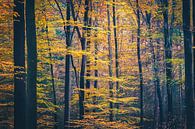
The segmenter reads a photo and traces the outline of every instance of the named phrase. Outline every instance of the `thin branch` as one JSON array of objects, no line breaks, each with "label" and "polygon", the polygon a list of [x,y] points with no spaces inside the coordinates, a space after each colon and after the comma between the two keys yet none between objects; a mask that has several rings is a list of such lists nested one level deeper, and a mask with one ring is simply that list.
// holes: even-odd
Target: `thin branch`
[{"label": "thin branch", "polygon": [[[71,5],[71,9],[74,22],[75,21],[77,21],[78,15],[78,13],[76,17],[75,16],[74,6],[72,0],[70,0]],[[75,28],[78,34],[79,39],[83,38],[82,37],[79,29],[77,25],[76,27],[75,25],[74,30]]]},{"label": "thin branch", "polygon": [[[130,0],[128,0],[129,4],[132,8],[135,15],[137,15],[136,11],[133,7],[132,2],[131,4]],[[141,9],[140,8],[140,12],[144,21],[146,21],[146,18]]]},{"label": "thin branch", "polygon": [[59,10],[59,12],[63,21],[64,21],[64,25],[65,25],[65,21],[62,11],[61,6],[60,8],[59,4],[57,0],[54,0]]},{"label": "thin branch", "polygon": [[132,2],[131,4],[130,0],[128,0],[129,3],[132,8],[135,15],[137,14],[135,9],[133,7]]}]

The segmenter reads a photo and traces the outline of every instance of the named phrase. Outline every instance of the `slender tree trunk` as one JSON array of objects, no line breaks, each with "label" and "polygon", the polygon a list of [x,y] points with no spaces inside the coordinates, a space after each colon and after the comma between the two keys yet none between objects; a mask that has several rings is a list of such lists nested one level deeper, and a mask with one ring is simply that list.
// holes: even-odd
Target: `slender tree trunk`
[{"label": "slender tree trunk", "polygon": [[[79,115],[80,119],[83,119],[84,117],[84,92],[85,80],[85,76],[86,62],[86,58],[87,58],[85,54],[83,55],[82,56],[81,70],[80,75],[80,85],[79,100]],[[81,42],[82,50],[85,51],[86,49],[86,40],[85,33],[87,33],[87,27],[85,26],[88,26],[88,20],[89,4],[89,0],[85,0],[85,6],[84,21],[83,33],[83,37],[81,38]]]},{"label": "slender tree trunk", "polygon": [[[98,75],[97,63],[98,57],[97,59],[98,54],[97,56],[98,52],[98,45],[96,41],[95,42],[95,61],[94,65],[95,69],[94,71],[94,75],[96,79],[94,81],[94,87],[97,91],[98,87],[98,79],[97,81]],[[94,96],[94,104],[97,104],[97,98],[98,97]]]},{"label": "slender tree trunk", "polygon": [[[64,126],[65,128],[69,128],[70,116],[70,100],[71,84],[71,54],[67,54],[65,58],[65,92],[64,96],[65,100],[64,117]],[[71,46],[70,35],[70,27],[72,27],[68,24],[65,29],[66,31],[66,46],[67,50],[69,50]],[[66,19],[68,23],[70,19],[70,2],[68,1],[66,1],[67,10],[66,11]]]},{"label": "slender tree trunk", "polygon": [[164,42],[165,56],[165,62],[166,78],[166,85],[167,89],[168,105],[168,118],[171,118],[167,121],[171,120],[172,112],[173,111],[172,106],[172,90],[171,86],[172,80],[172,61],[171,63],[172,55],[172,45],[169,41],[169,32],[168,15],[168,0],[163,0],[163,5],[164,9],[163,7],[164,12],[163,10],[164,26],[164,40],[165,44]]},{"label": "slender tree trunk", "polygon": [[[90,48],[91,42],[90,40],[92,39],[89,39],[91,34],[91,30],[89,27],[87,30],[87,37],[89,40],[87,42],[87,52],[90,52]],[[89,77],[91,76],[90,63],[90,58],[87,58],[86,67],[86,69],[87,73],[86,71],[86,76]],[[90,81],[91,83],[90,79],[86,79],[86,88],[89,89],[90,87]],[[92,18],[91,15],[88,22],[88,26],[91,27],[92,22]],[[90,12],[92,12],[92,1],[90,1]]]},{"label": "slender tree trunk", "polygon": [[182,94],[182,85],[183,87],[182,78],[182,64],[180,64],[179,67],[179,110],[180,120],[182,120],[183,112],[182,107],[183,109],[183,102],[182,99],[183,101]]},{"label": "slender tree trunk", "polygon": [[193,58],[194,70],[194,74],[193,72],[194,78],[194,99],[195,97],[195,0],[192,0],[193,4],[192,7],[193,5]]},{"label": "slender tree trunk", "polygon": [[[115,49],[115,59],[116,73],[116,78],[119,78],[119,67],[118,52],[118,43],[117,36],[116,21],[116,5],[115,4],[116,0],[113,0],[113,21],[114,31],[114,35]],[[118,99],[119,89],[119,83],[120,82],[116,81],[116,87],[117,93],[117,97]],[[119,103],[117,103],[116,106],[117,109],[119,109]]]},{"label": "slender tree trunk", "polygon": [[[98,75],[98,71],[97,66],[98,56],[97,58],[98,54],[98,44],[96,40],[94,45],[95,49],[95,63],[94,64],[95,68],[94,75],[97,79]],[[98,80],[95,80],[94,83],[94,88],[96,88],[97,90],[98,86]],[[95,27],[98,27],[98,20],[96,15],[95,20]],[[99,7],[95,6],[95,12],[98,13],[98,8]],[[97,35],[98,31],[97,33],[98,29],[97,31],[96,29],[95,36],[97,39]]]},{"label": "slender tree trunk", "polygon": [[[96,67],[94,72],[94,76],[97,78],[98,76],[97,62],[98,58],[97,59],[98,54],[97,56],[98,52],[98,45],[96,41],[95,43],[95,62],[94,66]],[[94,82],[94,88],[96,88],[97,90],[98,86],[98,80],[96,79]]]},{"label": "slender tree trunk", "polygon": [[140,15],[139,2],[140,1],[136,0],[136,4],[137,12],[136,10],[137,14],[137,26],[138,24],[137,31],[137,52],[138,62],[139,72],[140,88],[140,128],[143,128],[144,124],[144,119],[143,121],[144,116],[143,101],[143,81],[142,66],[141,57],[140,50],[141,52],[140,48],[141,50],[140,45]]},{"label": "slender tree trunk", "polygon": [[[90,60],[91,59],[87,58],[86,66],[86,70],[87,72],[86,73],[86,77],[90,77],[91,75],[90,64]],[[89,89],[90,89],[90,79],[86,79],[86,88]],[[91,41],[87,41],[88,46],[87,44],[88,48],[87,47],[88,51],[90,49],[89,45],[91,44],[89,42]]]},{"label": "slender tree trunk", "polygon": [[[52,61],[52,57],[51,53],[49,54],[51,63],[50,64],[50,71],[51,77],[52,89],[53,99],[53,103],[56,107],[57,105],[56,98],[57,100],[56,95],[55,81],[54,78],[54,73]],[[57,113],[57,108],[55,108],[54,119],[55,124],[54,128],[57,129],[57,124],[58,120],[57,122],[57,116],[56,111]]]},{"label": "slender tree trunk", "polygon": [[185,94],[186,112],[186,125],[187,129],[193,129],[195,128],[194,123],[195,119],[194,112],[194,104],[193,87],[194,87],[193,84],[192,73],[193,75],[192,68],[193,66],[192,61],[193,63],[192,56],[192,36],[190,28],[191,22],[191,12],[190,14],[191,8],[191,0],[183,0],[183,24],[184,38],[184,42],[185,60]]},{"label": "slender tree trunk", "polygon": [[22,0],[14,0],[14,4],[15,4],[14,8],[14,12],[16,12],[20,15],[16,17],[14,17],[14,128],[17,129],[25,129],[25,124],[24,122],[26,118],[25,116],[26,114],[25,115],[26,102],[25,104],[26,98],[25,100],[26,95],[25,78],[25,32],[24,13],[24,1]]},{"label": "slender tree trunk", "polygon": [[[98,57],[98,43],[96,40],[94,43],[94,48],[95,52],[94,50],[95,57],[94,68],[95,66],[94,75],[96,79],[94,81],[94,87],[97,92],[98,88],[98,79],[97,81],[98,75],[98,71],[97,67],[98,63],[97,65]],[[98,26],[98,20],[96,15],[95,19],[94,24],[97,29]],[[98,104],[97,101],[96,93],[95,91],[94,100],[94,104],[93,102],[94,105]],[[98,14],[98,7],[97,6],[93,7],[96,9],[94,9],[96,14],[97,12]],[[95,33],[95,38],[97,38],[97,35],[98,31],[96,28]],[[94,112],[97,110],[95,109],[92,111]]]},{"label": "slender tree trunk", "polygon": [[[56,105],[57,105],[56,98],[56,90],[55,85],[54,74],[52,60],[51,48],[49,47],[51,47],[49,39],[48,29],[48,25],[47,24],[46,29],[47,37],[49,49],[49,53],[50,63],[50,68],[51,80],[52,88],[53,100],[53,104]],[[57,129],[56,122],[57,124],[57,116],[55,113],[54,115],[55,129]],[[55,110],[56,111],[57,111],[56,107]]]},{"label": "slender tree trunk", "polygon": [[27,74],[27,128],[30,129],[36,129],[37,125],[37,121],[36,123],[37,117],[37,110],[36,93],[36,89],[37,71],[37,52],[36,35],[35,16],[35,1],[33,0],[29,1],[26,1],[26,30],[27,44],[28,62],[27,67],[28,65]]},{"label": "slender tree trunk", "polygon": [[160,57],[160,53],[159,55],[160,51],[160,47],[158,42],[157,50],[156,65],[155,71],[156,73],[156,81],[157,93],[159,105],[159,114],[160,112],[159,116],[159,120],[160,120],[159,124],[159,128],[162,128],[163,126],[164,117],[163,112],[164,114],[163,107],[163,101],[161,93],[160,82],[160,78],[158,74],[159,72],[159,66],[158,68],[159,64],[159,62],[158,64]]},{"label": "slender tree trunk", "polygon": [[85,77],[84,79],[85,74],[86,60],[86,55],[83,55],[82,58],[81,66],[80,79],[80,85],[79,100],[79,112],[80,110],[79,114],[81,120],[82,119],[84,118],[84,86],[85,82],[84,84]]},{"label": "slender tree trunk", "polygon": [[[110,31],[111,33],[110,20],[110,7],[108,3],[107,6],[107,13],[108,25],[107,30],[108,28],[107,37],[109,54],[108,56],[109,62],[109,77],[113,77],[113,73],[112,66],[113,62],[112,58],[112,54],[111,39],[111,35]],[[110,102],[109,105],[110,109],[109,120],[112,121],[113,121],[113,102]],[[113,88],[113,82],[111,81],[109,81],[109,91],[110,89],[109,95],[111,100],[113,97],[113,90],[112,92]],[[109,2],[109,0],[106,1]]]}]

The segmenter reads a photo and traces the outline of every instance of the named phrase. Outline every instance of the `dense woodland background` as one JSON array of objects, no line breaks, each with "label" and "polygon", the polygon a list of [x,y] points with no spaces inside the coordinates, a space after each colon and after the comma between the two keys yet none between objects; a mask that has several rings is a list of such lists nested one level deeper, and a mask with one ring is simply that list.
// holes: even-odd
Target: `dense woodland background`
[{"label": "dense woodland background", "polygon": [[132,129],[136,128],[147,129],[195,129],[195,93],[194,59],[195,55],[194,47],[195,43],[194,25],[195,11],[195,0],[79,0],[0,0],[0,129],[71,129],[75,128],[92,129]]}]

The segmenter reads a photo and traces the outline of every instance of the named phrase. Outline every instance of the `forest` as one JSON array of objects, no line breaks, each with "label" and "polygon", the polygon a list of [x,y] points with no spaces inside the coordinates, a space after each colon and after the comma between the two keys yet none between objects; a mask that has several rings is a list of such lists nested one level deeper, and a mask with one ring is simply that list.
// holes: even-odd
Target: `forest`
[{"label": "forest", "polygon": [[0,129],[195,129],[195,0],[0,0]]}]

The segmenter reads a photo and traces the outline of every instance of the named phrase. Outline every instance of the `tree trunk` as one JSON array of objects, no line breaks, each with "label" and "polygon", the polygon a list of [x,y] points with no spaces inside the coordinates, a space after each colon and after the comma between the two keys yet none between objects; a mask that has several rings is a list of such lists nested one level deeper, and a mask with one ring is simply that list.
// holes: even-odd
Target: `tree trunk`
[{"label": "tree trunk", "polygon": [[98,86],[98,82],[97,78],[98,76],[97,63],[98,57],[97,59],[98,54],[97,56],[98,52],[98,45],[96,41],[95,43],[95,62],[94,66],[96,67],[94,73],[95,78],[96,76],[96,80],[94,80],[94,88],[96,88],[97,90]]},{"label": "tree trunk", "polygon": [[183,115],[183,103],[182,90],[183,85],[182,80],[182,64],[180,64],[179,67],[179,81],[180,79],[179,84],[179,116],[180,118],[178,119],[182,120],[183,118],[182,119]]},{"label": "tree trunk", "polygon": [[140,128],[143,128],[144,122],[143,118],[144,118],[143,99],[143,81],[142,66],[141,57],[140,50],[141,52],[140,47],[140,13],[139,6],[139,2],[140,1],[136,0],[137,16],[137,26],[138,24],[137,31],[137,53],[138,61],[139,73],[140,89]]},{"label": "tree trunk", "polygon": [[[51,60],[52,56],[50,52],[49,54],[51,63],[50,64],[50,70],[51,78],[52,88],[53,102],[53,103],[56,107],[57,105],[56,98],[57,100],[56,95],[55,81],[54,78],[54,72],[53,68],[52,59]],[[54,119],[55,124],[54,129],[57,129],[57,124],[58,120],[57,122],[57,116],[56,111],[57,113],[57,108],[55,108]]]},{"label": "tree trunk", "polygon": [[[112,54],[111,39],[111,35],[110,31],[111,33],[110,22],[110,8],[109,4],[107,4],[107,11],[108,25],[107,30],[108,28],[107,37],[109,54],[108,56],[109,62],[109,67],[108,65],[109,69],[109,77],[113,77],[113,73],[112,66],[113,62],[112,58]],[[109,105],[110,109],[109,120],[112,121],[113,121],[113,102],[110,102]],[[111,81],[109,81],[109,91],[110,89],[109,95],[111,100],[113,97],[113,90],[112,92],[113,88],[113,82]],[[108,0],[106,1],[108,2]]]},{"label": "tree trunk", "polygon": [[157,71],[156,76],[156,81],[157,93],[159,104],[159,114],[160,112],[159,117],[159,121],[160,119],[159,125],[160,123],[159,128],[162,128],[163,126],[164,117],[163,112],[164,114],[163,107],[163,101],[161,93],[160,82],[160,78],[158,74],[159,72],[159,66],[158,68],[159,64],[158,64],[160,57],[160,53],[159,55],[160,49],[159,45],[158,43],[157,50],[156,65],[156,73]]},{"label": "tree trunk", "polygon": [[[165,59],[165,63],[166,79],[167,94],[168,102],[168,118],[170,118],[171,118],[172,114],[172,92],[171,88],[172,78],[172,65],[171,61],[172,57],[172,45],[169,41],[169,32],[168,15],[168,0],[163,0],[163,4],[164,6],[163,11],[164,9],[163,13],[164,23],[164,40],[165,44],[164,42]],[[170,120],[172,119],[168,119]]]},{"label": "tree trunk", "polygon": [[195,128],[194,125],[195,118],[194,117],[194,105],[193,88],[193,84],[192,73],[193,75],[192,68],[193,67],[192,64],[193,60],[192,59],[192,36],[190,28],[191,22],[191,12],[190,14],[191,8],[191,0],[183,0],[183,23],[184,39],[184,43],[185,61],[185,94],[186,112],[186,125],[187,129],[193,129]]},{"label": "tree trunk", "polygon": [[[65,128],[69,128],[70,116],[70,100],[71,78],[71,55],[69,54],[67,54],[65,58],[65,92],[64,96],[65,100],[64,117],[64,126]],[[68,51],[71,46],[70,35],[70,27],[72,26],[68,25],[67,25],[65,29],[66,29],[66,47]],[[66,16],[67,14],[66,19],[68,23],[70,19],[70,2],[68,1],[66,1],[67,10],[66,11]]]},{"label": "tree trunk", "polygon": [[[115,49],[115,59],[116,73],[116,78],[119,78],[119,68],[118,53],[118,43],[117,36],[116,21],[116,5],[115,4],[116,0],[113,0],[113,21],[114,31],[114,35]],[[117,95],[116,97],[118,98],[119,90],[119,83],[120,82],[116,81],[116,85]],[[116,108],[119,109],[119,104],[117,101]]]},{"label": "tree trunk", "polygon": [[[98,54],[98,44],[96,40],[94,45],[95,53],[95,63],[94,64],[95,68],[94,75],[97,79],[98,75],[98,71],[97,66],[98,56],[97,58]],[[94,83],[94,88],[96,88],[97,90],[98,86],[98,80],[95,80]],[[95,27],[97,28],[98,26],[98,20],[96,15],[95,20]],[[95,12],[98,13],[98,8],[99,7],[95,6]],[[97,37],[97,35],[98,31],[96,28],[95,35],[96,39]]]},{"label": "tree trunk", "polygon": [[[90,38],[91,34],[91,30],[89,27],[87,30],[87,37],[89,40],[87,42],[87,52],[90,52],[90,48],[91,40]],[[90,58],[87,58],[86,67],[86,72],[87,70],[86,75],[88,77],[92,76],[91,75],[90,64]],[[86,88],[89,89],[90,87],[90,79],[86,79]],[[91,15],[88,22],[88,26],[91,27],[92,22],[92,18]],[[92,1],[90,1],[90,12],[92,12]]]},{"label": "tree trunk", "polygon": [[[50,64],[50,68],[51,80],[52,88],[53,102],[54,105],[57,105],[56,98],[56,90],[55,86],[54,73],[53,69],[52,58],[51,50],[49,47],[49,52]],[[50,44],[48,33],[48,29],[46,30],[47,32],[48,46],[51,47]],[[58,115],[54,114],[54,122],[57,123],[57,116]],[[57,128],[56,123],[55,125],[55,129]],[[55,110],[56,111],[57,111],[56,107]]]},{"label": "tree trunk", "polygon": [[28,66],[27,73],[27,128],[30,129],[36,129],[37,125],[37,121],[36,123],[37,117],[37,110],[36,93],[36,89],[37,71],[37,50],[36,39],[36,35],[35,16],[35,1],[33,0],[29,1],[26,1],[26,30],[27,44],[27,48],[28,58],[27,56],[28,61],[27,68]]},{"label": "tree trunk", "polygon": [[[80,85],[79,100],[79,115],[80,119],[83,119],[84,117],[84,91],[85,81],[85,77],[86,61],[86,54],[83,54],[82,57],[81,69],[80,76]],[[81,42],[82,50],[85,51],[86,49],[86,39],[85,34],[87,31],[87,27],[86,27],[88,24],[88,18],[89,4],[89,0],[85,0],[85,6],[84,21],[83,33],[83,37],[81,38]]]},{"label": "tree trunk", "polygon": [[20,15],[16,17],[14,17],[14,128],[17,129],[23,129],[25,128],[25,124],[24,122],[26,118],[25,116],[26,100],[26,96],[25,77],[25,32],[24,13],[24,1],[22,0],[14,0],[14,4],[15,4],[14,8],[14,12],[16,12]]},{"label": "tree trunk", "polygon": [[[98,52],[98,45],[96,41],[95,42],[95,46],[94,44],[95,48],[95,61],[94,65],[95,69],[94,71],[94,75],[96,79],[94,81],[94,86],[95,90],[98,90],[98,79],[97,81],[98,76],[97,63],[98,57],[97,59],[98,54],[97,56]],[[94,105],[98,104],[97,102],[97,98],[95,95],[94,97]],[[94,109],[93,111],[95,112],[97,110]],[[95,92],[95,94],[96,94],[96,93]]]},{"label": "tree trunk", "polygon": [[[94,75],[96,79],[94,81],[94,87],[97,92],[98,88],[98,79],[97,81],[98,75],[97,63],[98,59],[98,43],[96,40],[94,43],[94,48],[95,52],[94,50],[95,58],[94,56],[95,61],[94,64],[95,70],[94,71]],[[96,91],[94,97],[93,102],[94,100],[93,104],[95,105],[99,104],[97,102]],[[98,26],[98,20],[96,15],[94,22],[95,27],[97,28]],[[94,7],[95,13],[98,13],[98,7],[96,6]],[[95,29],[95,38],[97,38],[97,35],[98,31],[99,30]],[[96,112],[96,109],[94,109],[93,112]]]},{"label": "tree trunk", "polygon": [[[193,3],[192,7],[193,5],[193,57],[194,63],[193,61],[194,65],[194,72],[193,70],[194,74],[193,72],[194,77],[194,81],[195,79],[195,1],[193,0],[192,1]],[[194,82],[194,99],[195,97],[195,81]]]}]

